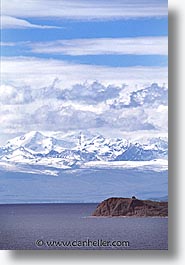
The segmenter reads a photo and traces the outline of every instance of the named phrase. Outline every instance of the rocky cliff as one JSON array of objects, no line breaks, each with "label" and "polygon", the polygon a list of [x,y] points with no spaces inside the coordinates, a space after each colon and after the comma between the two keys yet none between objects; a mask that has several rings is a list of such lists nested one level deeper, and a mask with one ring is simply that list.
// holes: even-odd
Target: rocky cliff
[{"label": "rocky cliff", "polygon": [[95,216],[144,216],[156,216],[163,217],[168,216],[168,202],[160,202],[148,200],[139,200],[134,197],[132,198],[110,198],[105,200],[98,205],[95,211],[92,215]]}]

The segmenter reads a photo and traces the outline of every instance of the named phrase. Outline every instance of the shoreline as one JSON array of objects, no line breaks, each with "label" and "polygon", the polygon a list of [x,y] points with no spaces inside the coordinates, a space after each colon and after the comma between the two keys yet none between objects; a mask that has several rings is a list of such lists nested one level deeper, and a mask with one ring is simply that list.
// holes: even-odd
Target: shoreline
[{"label": "shoreline", "polygon": [[88,218],[86,219],[91,218],[130,218],[128,219],[133,218],[167,218],[168,220],[168,216],[89,216],[85,217],[82,218]]}]

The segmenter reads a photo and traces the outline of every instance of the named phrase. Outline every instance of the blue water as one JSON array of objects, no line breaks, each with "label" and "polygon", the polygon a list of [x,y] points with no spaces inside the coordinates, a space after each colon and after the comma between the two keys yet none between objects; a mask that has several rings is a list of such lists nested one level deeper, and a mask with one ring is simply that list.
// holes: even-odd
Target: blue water
[{"label": "blue water", "polygon": [[[57,241],[70,241],[79,240],[84,241],[88,239],[92,241],[98,240],[111,241],[115,240],[122,241],[129,241],[129,246],[117,247],[81,247],[83,249],[156,249],[162,250],[168,248],[168,218],[145,218],[127,217],[129,218],[117,217],[110,218],[104,217],[89,217],[95,209],[98,204],[16,204],[14,205],[0,205],[0,249],[66,249],[63,247],[48,247],[45,243],[52,240]],[[36,246],[36,240],[41,240],[44,242],[42,246]],[[75,249],[80,249],[80,247],[73,247]]]}]

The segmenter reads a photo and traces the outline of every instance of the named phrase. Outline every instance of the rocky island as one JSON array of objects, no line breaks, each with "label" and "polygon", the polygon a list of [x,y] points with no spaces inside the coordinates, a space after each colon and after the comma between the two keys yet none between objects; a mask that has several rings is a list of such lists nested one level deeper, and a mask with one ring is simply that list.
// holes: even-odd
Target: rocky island
[{"label": "rocky island", "polygon": [[95,211],[92,215],[95,216],[127,216],[146,217],[152,217],[156,216],[160,217],[164,217],[168,216],[168,202],[163,202],[147,200],[140,200],[133,196],[132,198],[109,198],[100,203],[97,207]]}]

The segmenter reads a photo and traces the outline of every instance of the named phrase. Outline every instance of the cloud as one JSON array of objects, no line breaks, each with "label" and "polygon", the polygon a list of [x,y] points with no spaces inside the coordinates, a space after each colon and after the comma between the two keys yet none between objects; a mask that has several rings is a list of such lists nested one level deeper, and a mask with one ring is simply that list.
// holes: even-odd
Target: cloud
[{"label": "cloud", "polygon": [[17,45],[17,43],[13,42],[0,42],[0,46],[13,47]]},{"label": "cloud", "polygon": [[4,29],[28,29],[32,28],[41,29],[45,29],[60,28],[55,26],[51,26],[43,25],[33,24],[24,19],[22,19],[10,16],[1,16],[1,28]]},{"label": "cloud", "polygon": [[67,130],[86,129],[93,128],[97,128],[102,126],[104,121],[99,119],[99,115],[91,111],[85,111],[77,110],[71,106],[65,107],[61,107],[56,110],[55,108],[51,108],[51,106],[46,105],[39,108],[31,115],[31,119],[33,123],[40,127],[44,130],[53,130],[54,127],[56,131],[57,130],[61,130],[63,131]]},{"label": "cloud", "polygon": [[1,85],[0,88],[0,103],[3,104],[8,105],[25,104],[30,103],[32,100],[31,90],[27,87],[22,88],[18,88],[13,86],[7,85]]},{"label": "cloud", "polygon": [[157,86],[159,85],[155,83],[149,87],[136,91],[133,92],[130,97],[130,106],[136,107],[139,106],[143,105],[147,106],[156,105],[158,106],[162,104],[164,105],[168,105],[168,90],[164,87]]},{"label": "cloud", "polygon": [[111,108],[113,109],[130,108],[144,106],[145,108],[153,106],[154,107],[160,107],[158,106],[163,105],[167,106],[168,104],[168,90],[165,86],[163,87],[162,87],[155,83],[151,84],[153,85],[140,89],[137,89],[137,90],[130,93],[129,98],[129,102],[126,103],[120,98],[116,100],[111,104]]},{"label": "cloud", "polygon": [[41,125],[43,130],[52,130],[54,126],[55,130],[79,130],[90,129],[94,128],[98,129],[106,127],[109,131],[111,127],[112,128],[116,128],[120,130],[128,131],[147,130],[151,130],[155,129],[155,126],[147,121],[148,116],[143,109],[134,110],[125,110],[124,112],[116,111],[105,111],[100,114],[90,111],[83,111],[75,109],[73,106],[63,107],[56,109],[50,106],[46,105],[37,110],[32,116],[31,119],[33,123],[40,127]]},{"label": "cloud", "polygon": [[59,99],[66,100],[70,100],[77,101],[77,102],[81,101],[87,104],[98,104],[99,102],[103,102],[109,99],[112,99],[118,97],[121,90],[121,89],[122,88],[111,85],[105,86],[100,83],[96,81],[90,84],[86,83],[73,85],[71,89],[67,89],[60,91],[58,89],[57,98]]},{"label": "cloud", "polygon": [[[1,132],[3,135],[34,130],[57,131],[84,130],[89,129],[99,131],[104,130],[109,134],[113,130],[125,132],[150,131],[158,130],[160,132],[167,132],[167,106],[163,104],[158,105],[154,104],[149,104],[147,108],[145,103],[134,106],[132,105],[128,108],[116,108],[112,109],[109,104],[109,101],[120,100],[122,93],[127,93],[130,87],[115,87],[111,85],[105,86],[99,82],[91,83],[85,83],[81,85],[77,84],[70,88],[63,90],[65,97],[58,97],[62,92],[56,79],[50,86],[41,88],[33,89],[30,87],[15,87],[8,85],[1,86],[1,93],[0,97],[1,101],[0,108]],[[70,89],[72,93],[70,98]]]},{"label": "cloud", "polygon": [[[59,102],[62,102],[63,106],[69,106],[68,102],[77,108],[83,110],[93,109],[93,111],[96,111],[99,104],[99,112],[101,108],[100,104],[105,102],[110,99],[118,98],[120,91],[125,87],[123,86],[104,85],[97,81],[90,83],[85,82],[81,84],[76,84],[66,89],[62,89],[60,86],[60,82],[58,83],[59,79],[55,79],[52,84],[45,87],[40,87],[36,89],[32,89],[31,87],[26,86],[22,86],[16,87],[12,85],[0,85],[0,103],[7,105],[27,104],[39,100],[44,101],[51,100],[55,100]],[[98,106],[95,109],[93,106],[94,104]],[[85,106],[88,104],[87,109]]]},{"label": "cloud", "polygon": [[156,108],[149,108],[145,110],[148,116],[147,122],[148,120],[148,122],[153,124],[157,130],[161,131],[165,131],[168,132],[168,106],[160,105]]},{"label": "cloud", "polygon": [[[2,121],[0,128],[2,135],[24,132],[32,130],[53,130],[57,131],[82,130],[88,129],[99,131],[103,130],[109,133],[113,130],[125,132],[150,131],[157,130],[161,132],[167,132],[167,117],[166,102],[167,91],[159,84],[167,81],[167,68],[149,67],[107,67],[88,65],[82,65],[70,63],[64,61],[49,59],[42,59],[27,57],[4,57],[1,62],[2,68],[2,76],[0,94],[0,116]],[[121,105],[126,94],[129,100],[120,109],[119,107],[111,108],[112,105]],[[151,85],[154,80],[160,83]]]},{"label": "cloud", "polygon": [[85,55],[90,55],[113,54],[117,55],[124,54],[147,55],[167,55],[168,40],[167,37],[137,37],[132,38],[107,38],[85,39],[59,40],[49,42],[33,43],[26,45],[31,48],[31,52],[43,54],[61,54],[74,56]]},{"label": "cloud", "polygon": [[42,105],[36,108],[32,107],[32,110],[22,105],[22,107],[16,108],[16,113],[13,109],[6,112],[4,110],[4,115],[3,122],[1,130],[8,130],[6,129],[17,131],[28,131],[32,130],[59,131],[82,130],[91,129],[101,130],[103,128],[107,128],[107,130],[115,129],[125,131],[127,132],[141,130],[154,130],[155,126],[150,122],[148,121],[149,117],[143,109],[132,110],[128,109],[123,111],[119,111],[105,110],[101,113],[97,113],[93,111],[87,110],[85,111],[76,109],[73,105],[66,106],[62,106],[59,102],[57,105],[51,104],[44,104],[44,101]]},{"label": "cloud", "polygon": [[147,130],[153,130],[156,128],[155,127],[152,123],[148,122],[148,116],[143,108],[137,108],[139,109],[132,108],[134,109],[111,110],[107,111],[104,113],[102,115],[106,124],[108,125],[108,128],[118,128],[124,131],[128,131]]},{"label": "cloud", "polygon": [[104,84],[111,84],[118,85],[127,84],[133,86],[142,84],[149,84],[153,83],[157,81],[160,84],[168,82],[168,76],[167,67],[114,67],[91,65],[85,65],[74,63],[70,63],[66,61],[50,59],[44,59],[32,57],[1,57],[1,78],[2,82],[11,83],[17,86],[29,86],[33,88],[46,87],[53,82],[56,77],[60,80],[61,86],[64,89],[72,86],[77,83],[84,83],[85,80],[91,82],[97,80]]},{"label": "cloud", "polygon": [[0,127],[1,135],[6,134],[7,134],[7,137],[10,134],[14,134],[14,135],[21,131],[22,131],[25,129],[29,129],[29,127],[25,125],[29,124],[28,123],[29,113],[26,113],[25,108],[24,109],[23,105],[4,105],[0,104]]},{"label": "cloud", "polygon": [[125,0],[113,0],[115,1],[104,0],[100,1],[96,0],[85,1],[87,0],[51,0],[34,0],[30,1],[28,0],[24,0],[24,4],[20,4],[20,0],[14,0],[12,1],[3,1],[2,6],[2,11],[3,15],[4,15],[22,18],[29,17],[43,17],[50,18],[73,19],[81,19],[85,20],[98,19],[102,19],[106,20],[122,18],[124,19],[131,18],[156,17],[160,17],[167,16],[167,0],[131,0],[133,1]]}]

